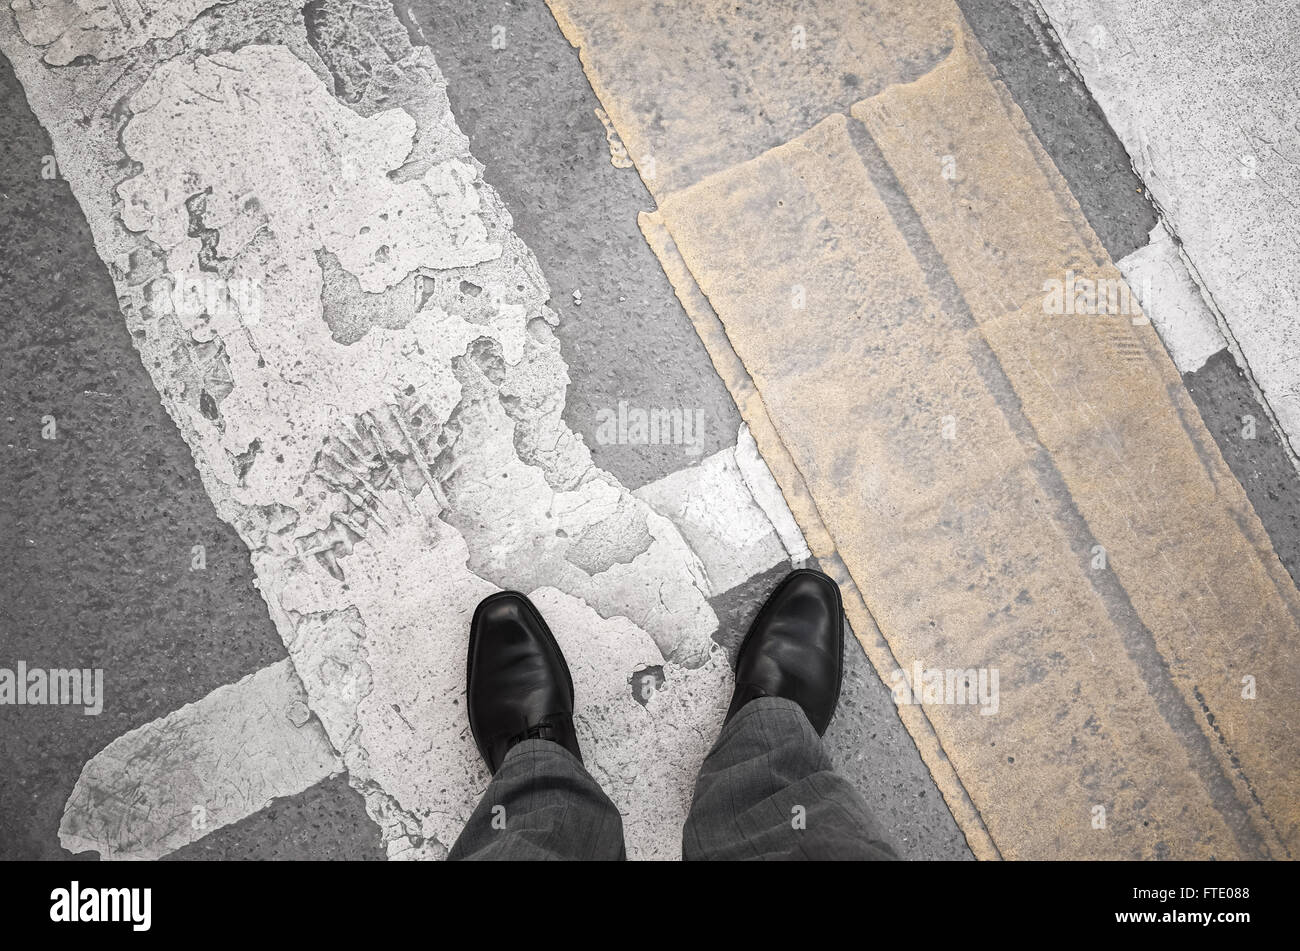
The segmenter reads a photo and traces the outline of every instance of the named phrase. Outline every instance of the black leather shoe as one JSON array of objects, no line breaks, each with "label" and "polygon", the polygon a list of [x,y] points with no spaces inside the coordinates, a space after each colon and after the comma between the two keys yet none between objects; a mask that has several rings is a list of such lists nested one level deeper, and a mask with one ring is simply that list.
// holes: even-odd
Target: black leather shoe
[{"label": "black leather shoe", "polygon": [[761,608],[739,650],[736,668],[736,689],[725,720],[729,721],[747,702],[760,697],[781,697],[798,703],[819,735],[825,733],[838,703],[842,676],[843,640],[843,611],[839,587],[829,576],[811,569],[798,569],[787,575]]},{"label": "black leather shoe", "polygon": [[471,730],[479,750],[494,775],[511,747],[525,739],[544,739],[558,743],[582,760],[573,724],[574,692],[570,673],[557,642],[534,605],[523,595],[516,592],[499,592],[481,601],[472,619],[467,666],[467,706]]}]

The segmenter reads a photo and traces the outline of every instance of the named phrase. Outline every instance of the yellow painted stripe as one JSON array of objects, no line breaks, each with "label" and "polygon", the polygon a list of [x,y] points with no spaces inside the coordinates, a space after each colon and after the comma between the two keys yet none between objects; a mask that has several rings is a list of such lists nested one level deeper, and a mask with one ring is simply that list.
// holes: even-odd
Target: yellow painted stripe
[{"label": "yellow painted stripe", "polygon": [[[1120,279],[1055,170],[950,3],[904,3],[891,14],[917,27],[894,34],[894,66],[869,59],[860,71],[872,96],[843,114],[834,56],[785,93],[773,88],[773,53],[760,41],[780,24],[775,5],[750,40],[722,30],[723,15],[699,18],[684,53],[668,12],[625,14],[622,5],[597,2],[578,11],[551,0],[614,122],[661,206],[641,222],[819,557],[846,568],[864,603],[848,598],[851,619],[882,678],[914,667],[999,669],[1000,712],[983,716],[975,706],[935,703],[899,710],[977,855],[984,857],[1284,857],[1296,849],[1297,740],[1286,722],[1295,701],[1298,597],[1151,328],[1130,318],[1044,314],[1044,282],[1068,276]],[[722,43],[739,59],[755,56],[753,85],[700,81],[689,51]],[[801,133],[775,122],[740,123],[731,113],[767,111],[783,101],[800,122],[818,107],[830,114]],[[865,2],[840,25],[849,37],[867,35],[880,12]],[[1246,676],[1255,678],[1256,700],[1242,697]],[[907,76],[897,63],[930,64]],[[660,97],[694,84],[671,104]]]},{"label": "yellow painted stripe", "polygon": [[715,0],[675,0],[671,3],[637,3],[624,0],[546,0],[566,38],[578,49],[589,79],[651,193],[658,198],[792,139],[833,111],[846,111],[852,104],[890,85],[921,76],[945,57],[951,46],[952,9],[946,2],[899,4],[891,0],[841,0],[835,3],[777,0],[720,3]]},{"label": "yellow painted stripe", "polygon": [[[1172,723],[1177,709],[1190,710],[1218,769],[1273,852],[1300,837],[1300,765],[1294,728],[1300,600],[1241,487],[1224,462],[1155,332],[1134,307],[1128,315],[1049,315],[1044,312],[1045,287],[1068,273],[1113,287],[1123,283],[1057,171],[1002,86],[989,80],[989,66],[963,46],[940,68],[913,84],[893,88],[854,108],[888,161],[1012,385],[1035,436],[1048,448],[1075,505],[1106,558],[1137,620],[1128,624],[1131,656],[1157,694],[1167,684],[1177,691],[1159,699]],[[938,173],[947,154],[960,174],[946,181]],[[1258,686],[1256,700],[1243,699],[1244,677]]]},{"label": "yellow painted stripe", "polygon": [[[697,330],[713,362],[740,409],[764,459],[779,484],[813,555],[842,588],[846,615],[870,662],[884,682],[894,684],[900,665],[876,623],[865,600],[839,554],[797,465],[785,446],[746,367],[737,356],[718,317],[696,283],[670,235],[656,214],[641,214],[640,227],[662,263],[678,297]],[[900,705],[899,714],[975,856],[981,859],[995,859],[1000,857],[977,809],[967,793],[921,704]]]}]

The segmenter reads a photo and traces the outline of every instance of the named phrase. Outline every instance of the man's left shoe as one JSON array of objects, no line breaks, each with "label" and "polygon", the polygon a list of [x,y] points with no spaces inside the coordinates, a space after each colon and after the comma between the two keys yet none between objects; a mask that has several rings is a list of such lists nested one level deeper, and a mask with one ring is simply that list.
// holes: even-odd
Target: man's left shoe
[{"label": "man's left shoe", "polygon": [[516,592],[500,592],[484,599],[475,611],[469,640],[467,707],[471,729],[479,750],[492,773],[496,773],[510,748],[527,738],[554,741],[582,760],[573,724],[574,694],[571,676],[561,650],[539,612],[527,597]]}]

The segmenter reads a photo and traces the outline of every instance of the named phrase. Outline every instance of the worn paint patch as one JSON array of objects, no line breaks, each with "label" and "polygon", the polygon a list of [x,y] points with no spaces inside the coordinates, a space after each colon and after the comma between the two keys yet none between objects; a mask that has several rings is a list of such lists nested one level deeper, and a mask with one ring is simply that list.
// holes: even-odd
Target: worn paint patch
[{"label": "worn paint patch", "polygon": [[[855,106],[895,174],[1012,390],[1029,431],[1049,453],[1071,550],[1081,554],[1099,545],[1106,555],[1104,570],[1089,566],[1089,581],[1108,611],[1133,673],[1156,700],[1161,716],[1188,756],[1196,779],[1232,832],[1237,854],[1287,856],[1300,842],[1300,813],[1291,791],[1300,775],[1289,702],[1281,697],[1252,696],[1252,682],[1292,683],[1300,666],[1294,645],[1300,632],[1300,598],[1237,480],[1228,469],[1160,342],[1139,311],[1099,289],[1123,287],[1122,280],[1015,104],[972,44],[930,76]],[[1096,288],[1095,310],[1060,319],[1046,310],[1043,290],[1071,268]],[[966,174],[947,189],[935,188],[934,171],[944,149],[957,154]]]},{"label": "worn paint patch", "polygon": [[617,168],[631,168],[634,164],[628,155],[627,150],[618,136],[614,126],[607,113],[603,109],[598,108],[594,110],[596,116],[600,121],[605,131],[607,143],[609,147],[611,164]]},{"label": "worn paint patch", "polygon": [[173,37],[204,11],[232,0],[133,0],[129,5],[113,0],[13,0],[11,7],[19,29],[28,43],[44,49],[44,60],[51,65],[63,66],[82,56],[102,61],[119,57],[140,47],[151,40]]},{"label": "worn paint patch", "polygon": [[669,4],[630,4],[614,0],[547,0],[564,35],[578,49],[591,83],[649,190],[657,198],[775,146],[806,130],[829,112],[844,108],[890,84],[922,75],[949,50],[950,37],[944,5],[902,7],[882,0],[852,0],[831,5],[790,4],[784,0],[756,0],[743,4],[721,4],[704,0],[682,0]]},{"label": "worn paint patch", "polygon": [[677,524],[703,563],[711,593],[720,594],[786,559],[787,553],[775,528],[748,485],[737,461],[738,449],[728,449],[708,457],[695,466],[682,469],[633,493]]},{"label": "worn paint patch", "polygon": [[[51,71],[35,49],[10,35],[0,39],[45,126],[116,283],[128,327],[170,413],[190,445],[214,504],[249,546],[261,591],[317,714],[394,857],[441,855],[483,783],[457,689],[470,610],[483,594],[501,587],[561,589],[603,617],[627,617],[655,646],[656,655],[636,657],[698,671],[709,688],[716,626],[702,567],[674,526],[593,465],[585,444],[562,421],[567,373],[550,327],[549,290],[495,193],[484,184],[450,113],[440,73],[426,50],[383,46],[383,84],[362,84],[350,109],[328,94],[328,76],[356,69],[372,46],[335,48],[330,65],[317,61],[293,4],[261,8],[247,21],[227,18],[202,35],[203,48],[178,55],[176,44],[152,47],[115,80],[115,98],[87,94],[99,77],[80,65]],[[680,775],[646,766],[643,796],[670,803],[686,794]],[[618,753],[626,760],[679,757],[631,738]],[[646,716],[626,690],[632,665],[608,674],[619,695]],[[682,742],[712,733],[717,723],[696,721],[696,729],[669,731]],[[573,558],[584,537],[602,540],[592,559]],[[676,830],[660,827],[658,850],[676,848]],[[690,709],[703,717],[713,701],[711,688]],[[284,38],[284,44],[249,43],[265,34]],[[368,16],[392,19],[392,9],[369,8]]]},{"label": "worn paint patch", "polygon": [[[219,341],[231,383],[208,437],[232,459],[214,473],[236,484],[234,497],[244,504],[295,507],[304,526],[323,527],[310,495],[303,499],[294,475],[306,471],[327,441],[332,422],[382,405],[402,390],[443,417],[458,400],[449,364],[482,332],[478,325],[435,311],[414,313],[403,331],[375,332],[360,345],[346,346],[319,332],[322,321],[322,273],[315,254],[328,251],[366,292],[383,292],[421,267],[442,268],[475,264],[500,257],[501,247],[486,238],[472,166],[454,159],[432,166],[421,180],[394,184],[386,175],[410,155],[416,121],[401,109],[363,119],[331,97],[308,66],[283,47],[247,46],[235,52],[167,62],[129,100],[132,116],[122,135],[123,146],[142,170],[119,187],[123,224],[166,251],[169,276],[151,283],[152,305],[159,318],[172,309],[187,331],[199,342]],[[255,289],[250,302],[228,306],[175,308],[178,286],[208,267],[231,287]],[[518,360],[523,330],[518,314],[503,308],[501,333]],[[192,235],[196,216],[202,229],[215,233],[214,264],[201,260],[202,240]],[[256,440],[262,455],[250,468],[237,472],[232,460]],[[178,204],[195,196],[202,197],[202,213],[180,215]],[[329,392],[332,412],[321,412],[316,401]]]},{"label": "worn paint patch", "polygon": [[1214,317],[1180,255],[1178,247],[1164,224],[1159,224],[1152,230],[1149,244],[1117,262],[1117,266],[1141,303],[1142,312],[1153,322],[1176,367],[1184,374],[1199,370],[1209,358],[1227,346]]},{"label": "worn paint patch", "polygon": [[59,831],[61,845],[73,853],[96,851],[102,859],[155,859],[260,810],[276,798],[294,795],[344,768],[321,725],[307,710],[307,696],[290,662],[285,659],[113,741],[84,768],[72,792]]}]

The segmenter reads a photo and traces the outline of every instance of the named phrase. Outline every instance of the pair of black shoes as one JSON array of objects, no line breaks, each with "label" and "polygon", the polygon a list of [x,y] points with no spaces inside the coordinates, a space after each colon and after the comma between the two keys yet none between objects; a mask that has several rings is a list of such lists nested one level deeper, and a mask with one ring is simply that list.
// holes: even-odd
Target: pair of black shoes
[{"label": "pair of black shoes", "polygon": [[[545,739],[558,743],[582,759],[573,723],[574,693],[571,676],[559,646],[536,608],[522,593],[504,592],[488,596],[475,611],[469,644],[467,705],[472,733],[489,769],[495,774],[511,747],[526,739]],[[781,697],[798,703],[819,735],[826,731],[838,701],[842,671],[843,627],[841,598],[837,585],[824,574],[807,568],[791,572],[771,595],[752,624],[737,657],[735,692],[725,719],[729,721],[747,702],[762,697]]]}]

